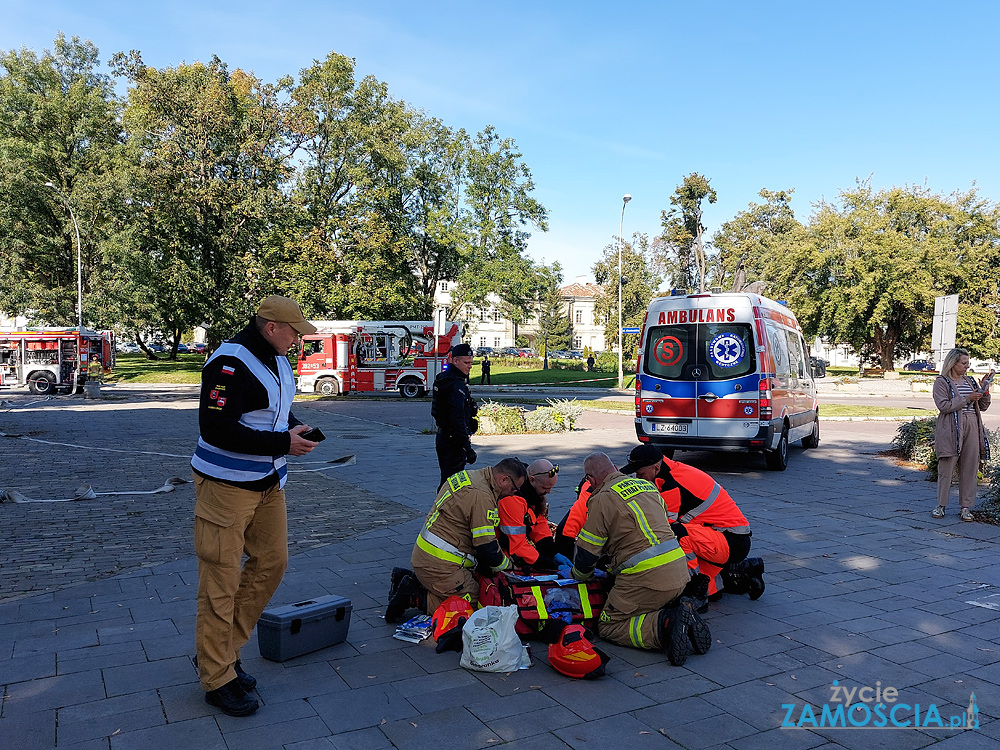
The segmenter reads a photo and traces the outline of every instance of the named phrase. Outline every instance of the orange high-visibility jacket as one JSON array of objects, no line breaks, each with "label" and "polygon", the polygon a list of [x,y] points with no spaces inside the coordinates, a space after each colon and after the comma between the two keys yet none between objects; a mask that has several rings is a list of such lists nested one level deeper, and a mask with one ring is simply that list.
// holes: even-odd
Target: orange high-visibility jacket
[{"label": "orange high-visibility jacket", "polygon": [[713,527],[718,530],[733,533],[750,533],[749,523],[729,494],[708,474],[694,467],[664,457],[663,464],[668,471],[661,470],[655,481],[666,504],[670,520],[686,524],[695,523]]},{"label": "orange high-visibility jacket", "polygon": [[586,523],[588,512],[587,503],[591,494],[591,487],[589,481],[585,479],[581,484],[579,494],[577,499],[574,503],[569,512],[562,532],[564,536],[576,539],[580,531]]},{"label": "orange high-visibility jacket", "polygon": [[551,530],[546,517],[541,514],[537,515],[528,505],[527,500],[519,495],[512,495],[499,499],[499,518],[498,535],[508,554],[530,565],[538,560],[539,554],[535,546],[538,542],[551,537]]}]

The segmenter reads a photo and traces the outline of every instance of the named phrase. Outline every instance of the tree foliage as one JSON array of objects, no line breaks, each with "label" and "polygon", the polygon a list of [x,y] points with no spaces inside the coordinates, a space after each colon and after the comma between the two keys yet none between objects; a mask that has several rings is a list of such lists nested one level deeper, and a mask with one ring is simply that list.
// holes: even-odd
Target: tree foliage
[{"label": "tree foliage", "polygon": [[710,185],[710,180],[701,174],[693,173],[684,177],[682,183],[678,185],[670,199],[672,208],[661,213],[661,223],[663,231],[660,237],[661,265],[671,286],[682,288],[696,288],[703,292],[708,278],[709,261],[703,239],[705,228],[702,222],[703,211],[702,202],[716,203],[717,193]]},{"label": "tree foliage", "polygon": [[[638,327],[642,325],[649,302],[655,295],[663,279],[656,271],[655,253],[646,234],[637,232],[633,234],[631,242],[625,241],[622,248],[622,284],[621,289],[622,327]],[[593,272],[597,283],[603,287],[603,293],[595,302],[595,321],[604,321],[605,349],[617,348],[618,330],[618,242],[614,241],[605,246],[602,259],[593,266]],[[639,334],[624,334],[623,339],[623,354],[634,359],[639,341]]]}]

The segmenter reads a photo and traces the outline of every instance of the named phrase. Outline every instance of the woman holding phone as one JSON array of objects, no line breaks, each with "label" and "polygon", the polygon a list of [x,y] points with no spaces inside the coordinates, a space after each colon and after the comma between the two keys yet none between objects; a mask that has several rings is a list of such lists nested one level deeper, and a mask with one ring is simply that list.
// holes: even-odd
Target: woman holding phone
[{"label": "woman holding phone", "polygon": [[954,348],[945,356],[940,375],[934,383],[933,398],[939,411],[935,433],[935,448],[938,458],[937,505],[932,512],[933,518],[943,518],[949,498],[951,481],[957,464],[958,472],[960,516],[963,521],[974,521],[970,508],[975,504],[980,459],[989,457],[981,412],[989,408],[991,397],[988,390],[994,375],[993,369],[978,383],[967,374],[970,364],[969,352],[962,348]]}]

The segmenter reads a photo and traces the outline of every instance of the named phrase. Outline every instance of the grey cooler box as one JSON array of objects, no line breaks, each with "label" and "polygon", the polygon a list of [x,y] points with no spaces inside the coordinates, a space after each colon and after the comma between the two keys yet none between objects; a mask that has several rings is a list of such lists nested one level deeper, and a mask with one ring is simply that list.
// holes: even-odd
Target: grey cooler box
[{"label": "grey cooler box", "polygon": [[283,661],[345,641],[348,635],[352,606],[351,601],[347,598],[335,595],[329,595],[310,600],[268,608],[262,614],[257,624],[258,643],[261,656],[272,661]]}]

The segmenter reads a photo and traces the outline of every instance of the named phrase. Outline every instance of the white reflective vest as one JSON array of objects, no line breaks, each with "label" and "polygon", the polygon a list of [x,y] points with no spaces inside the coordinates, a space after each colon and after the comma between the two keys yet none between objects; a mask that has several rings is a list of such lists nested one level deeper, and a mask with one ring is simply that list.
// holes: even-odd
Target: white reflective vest
[{"label": "white reflective vest", "polygon": [[[220,356],[234,357],[242,362],[267,391],[268,404],[266,408],[242,414],[239,422],[250,429],[271,432],[286,432],[289,428],[288,419],[295,392],[294,374],[286,358],[281,356],[276,357],[280,378],[247,349],[236,343],[226,342],[219,347],[206,364]],[[279,477],[279,488],[283,488],[288,473],[285,456],[276,457],[232,452],[209,444],[199,437],[198,444],[191,461],[191,466],[203,475],[224,481],[237,482],[251,482],[263,479],[274,473]]]}]

